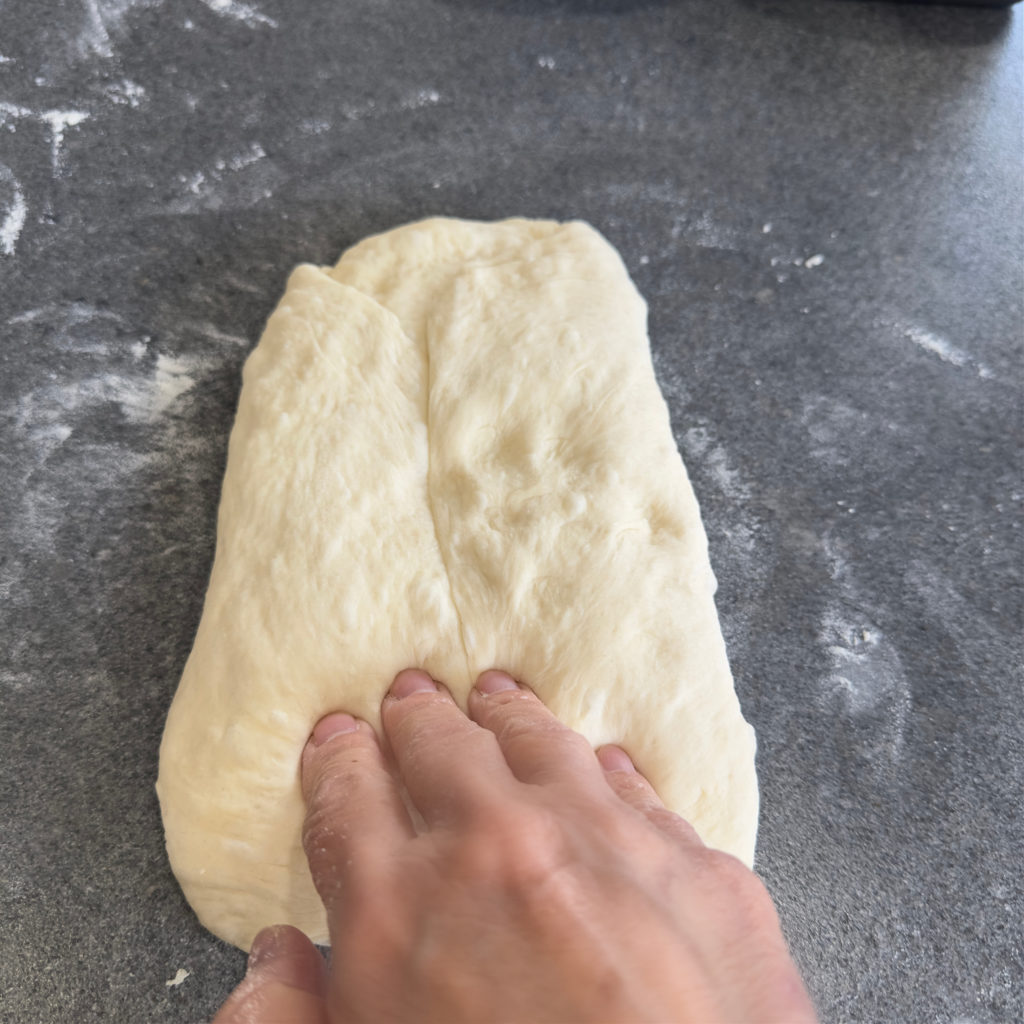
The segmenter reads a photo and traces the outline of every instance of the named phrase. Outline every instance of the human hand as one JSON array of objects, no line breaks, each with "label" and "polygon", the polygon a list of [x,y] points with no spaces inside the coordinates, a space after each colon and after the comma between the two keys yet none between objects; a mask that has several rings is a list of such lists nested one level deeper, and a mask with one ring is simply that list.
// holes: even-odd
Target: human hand
[{"label": "human hand", "polygon": [[[302,785],[307,804],[304,844],[314,882],[327,910],[332,946],[330,973],[309,938],[288,925],[263,930],[253,943],[248,974],[223,1007],[213,1024],[345,1024],[393,1022],[770,1022],[813,1024],[816,1016],[785,945],[769,895],[754,874],[732,856],[706,848],[691,827],[665,807],[622,749],[610,745],[595,753],[583,737],[560,724],[532,692],[497,670],[482,674],[469,698],[469,718],[426,673],[407,669],[397,676],[381,710],[387,753],[368,724],[336,712],[319,721],[302,755]],[[418,833],[400,796],[403,784],[426,828]]]}]

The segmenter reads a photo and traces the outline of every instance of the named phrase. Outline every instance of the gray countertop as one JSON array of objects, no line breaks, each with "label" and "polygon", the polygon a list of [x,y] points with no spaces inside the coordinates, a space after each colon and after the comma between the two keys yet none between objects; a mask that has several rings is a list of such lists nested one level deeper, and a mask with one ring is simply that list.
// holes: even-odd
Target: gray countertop
[{"label": "gray countertop", "polygon": [[244,957],[201,929],[166,865],[153,783],[162,721],[191,644],[213,551],[216,503],[242,364],[296,261],[330,261],[358,238],[425,215],[583,217],[616,243],[649,305],[655,362],[709,530],[722,618],[743,707],[759,732],[763,804],[758,864],[825,1021],[988,1022],[1024,1019],[1022,604],[1021,600],[1022,62],[1024,12],[812,0],[312,0],[67,0],[55,5],[0,8],[0,1012],[3,1022],[207,1020],[242,972]]}]

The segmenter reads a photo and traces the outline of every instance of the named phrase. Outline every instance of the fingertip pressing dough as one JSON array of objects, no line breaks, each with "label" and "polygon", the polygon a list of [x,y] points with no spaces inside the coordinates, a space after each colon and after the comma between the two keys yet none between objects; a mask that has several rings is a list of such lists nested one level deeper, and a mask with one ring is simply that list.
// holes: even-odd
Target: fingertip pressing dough
[{"label": "fingertip pressing dough", "polygon": [[754,733],[740,714],[713,601],[715,585],[697,504],[674,443],[667,410],[654,377],[646,334],[646,308],[614,249],[587,224],[521,220],[482,224],[438,217],[361,241],[330,268],[300,265],[245,367],[219,510],[216,555],[197,637],[166,722],[157,784],[171,865],[199,919],[216,935],[245,949],[264,925],[287,922],[326,943],[326,920],[301,847],[300,754],[316,720],[331,710],[347,710],[379,727],[379,704],[397,670],[419,665],[447,684],[461,707],[478,672],[500,666],[530,685],[557,716],[595,744],[623,744],[669,806],[691,821],[704,841],[752,862],[758,809]]}]

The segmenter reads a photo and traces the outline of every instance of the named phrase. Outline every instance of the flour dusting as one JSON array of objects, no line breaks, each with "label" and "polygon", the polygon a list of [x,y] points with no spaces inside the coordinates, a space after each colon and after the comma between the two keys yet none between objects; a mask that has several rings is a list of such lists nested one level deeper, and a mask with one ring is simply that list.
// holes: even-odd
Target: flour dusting
[{"label": "flour dusting", "polygon": [[78,47],[84,56],[90,52],[104,58],[110,58],[113,54],[111,39],[103,15],[96,0],[83,0],[86,14],[86,23],[81,30],[78,40]]},{"label": "flour dusting", "polygon": [[687,429],[683,437],[683,445],[688,454],[694,455],[694,463],[702,466],[713,481],[727,498],[742,501],[750,498],[749,488],[732,465],[728,455],[723,447],[714,441],[709,428],[704,424]]},{"label": "flour dusting", "polygon": [[42,112],[37,116],[49,127],[51,134],[51,159],[52,167],[55,173],[60,169],[62,156],[61,151],[65,133],[68,128],[77,126],[89,118],[89,113],[83,111],[69,110],[48,110]]},{"label": "flour dusting", "polygon": [[911,693],[898,649],[879,624],[880,613],[873,609],[871,595],[856,580],[842,541],[831,531],[822,539],[822,548],[833,584],[832,595],[820,618],[818,638],[828,657],[829,669],[822,682],[822,696],[830,704],[838,703],[845,713],[864,727],[852,734],[861,753],[878,771],[902,758],[904,735],[911,712]]},{"label": "flour dusting", "polygon": [[973,359],[970,354],[955,346],[941,336],[922,327],[911,325],[903,330],[904,337],[923,350],[936,356],[942,361],[959,368],[973,367],[980,378],[987,379],[994,375],[989,368]]},{"label": "flour dusting", "polygon": [[216,169],[221,171],[227,169],[234,171],[238,171],[253,164],[266,157],[266,153],[260,143],[252,143],[247,150],[230,158],[226,162],[220,161],[215,165]]},{"label": "flour dusting", "polygon": [[[268,162],[261,176],[256,166],[266,161],[267,154],[260,143],[254,141],[245,149],[231,155],[216,158],[211,167],[178,176],[186,194],[169,205],[170,212],[181,214],[195,212],[202,209],[214,210],[229,206],[249,206],[273,194],[268,186],[281,175]],[[226,195],[222,188],[236,175],[241,186],[235,185]],[[256,174],[252,176],[254,167]]]},{"label": "flour dusting", "polygon": [[250,340],[242,336],[223,331],[207,321],[183,320],[181,322],[183,327],[187,328],[208,339],[244,348],[249,348]]},{"label": "flour dusting", "polygon": [[881,430],[890,436],[898,430],[896,426],[869,415],[865,410],[857,409],[827,395],[809,395],[802,398],[799,420],[809,439],[808,450],[812,458],[833,466],[846,466],[864,462],[865,452],[874,453],[879,442],[875,439]]},{"label": "flour dusting", "polygon": [[825,611],[818,635],[831,656],[832,670],[829,680],[852,714],[860,714],[875,709],[881,703],[895,702],[898,710],[903,704],[902,696],[906,686],[899,656],[878,627],[863,615],[850,615],[834,606]]},{"label": "flour dusting", "polygon": [[141,104],[146,94],[142,86],[128,79],[124,79],[120,82],[112,84],[104,89],[104,93],[111,101],[117,105],[127,106],[136,110]]},{"label": "flour dusting", "polygon": [[403,99],[399,104],[399,108],[405,110],[419,109],[423,107],[435,105],[440,102],[441,97],[439,92],[434,89],[420,89],[413,94]]},{"label": "flour dusting", "polygon": [[18,105],[0,101],[0,124],[26,119],[34,120],[46,126],[50,134],[51,162],[54,173],[58,172],[61,166],[62,146],[67,129],[79,125],[90,117],[89,112],[77,110],[47,110],[37,111]]},{"label": "flour dusting", "polygon": [[0,222],[0,255],[13,256],[27,217],[28,207],[23,193],[11,170],[0,164],[0,209],[3,213]]},{"label": "flour dusting", "polygon": [[34,112],[31,109],[4,101],[0,101],[0,124],[6,124],[13,120],[32,117]]},{"label": "flour dusting", "polygon": [[331,127],[331,123],[323,119],[306,119],[301,121],[299,126],[303,134],[314,135],[319,135],[329,131]]},{"label": "flour dusting", "polygon": [[206,7],[218,15],[241,22],[251,28],[267,27],[272,28],[278,28],[278,21],[264,14],[253,5],[236,0],[202,0]]},{"label": "flour dusting", "polygon": [[19,395],[0,407],[0,416],[8,425],[5,443],[17,472],[5,482],[10,500],[6,508],[10,556],[0,562],[0,601],[18,600],[39,561],[53,558],[61,542],[62,532],[78,513],[82,499],[69,502],[69,494],[90,495],[99,508],[100,495],[122,487],[122,481],[149,470],[163,458],[181,459],[182,452],[204,442],[181,431],[174,409],[203,376],[233,357],[224,345],[185,353],[154,353],[148,336],[137,333],[119,313],[78,302],[25,309],[5,321],[6,334],[45,357],[32,361],[32,375]]},{"label": "flour dusting", "polygon": [[109,60],[115,56],[115,41],[125,33],[124,20],[133,9],[158,6],[161,0],[82,0],[84,18],[76,33],[73,45],[73,56],[80,60],[95,58]]},{"label": "flour dusting", "polygon": [[184,968],[179,968],[172,979],[165,981],[165,985],[169,988],[175,988],[180,986],[187,978],[191,976],[191,972]]},{"label": "flour dusting", "polygon": [[442,95],[435,89],[424,88],[418,90],[403,97],[393,104],[378,104],[376,100],[371,99],[359,104],[343,104],[340,111],[346,120],[355,121],[385,115],[399,111],[408,111],[436,105],[442,101]]}]

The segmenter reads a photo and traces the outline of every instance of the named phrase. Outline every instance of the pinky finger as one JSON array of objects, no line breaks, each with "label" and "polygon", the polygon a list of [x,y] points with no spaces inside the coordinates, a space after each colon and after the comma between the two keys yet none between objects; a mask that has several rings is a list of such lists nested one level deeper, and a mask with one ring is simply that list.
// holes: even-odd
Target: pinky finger
[{"label": "pinky finger", "polygon": [[622,801],[640,813],[663,834],[688,845],[702,847],[704,844],[693,827],[679,815],[667,809],[649,782],[636,768],[626,752],[616,745],[607,745],[597,751],[598,760],[604,770],[606,780],[613,791]]}]

